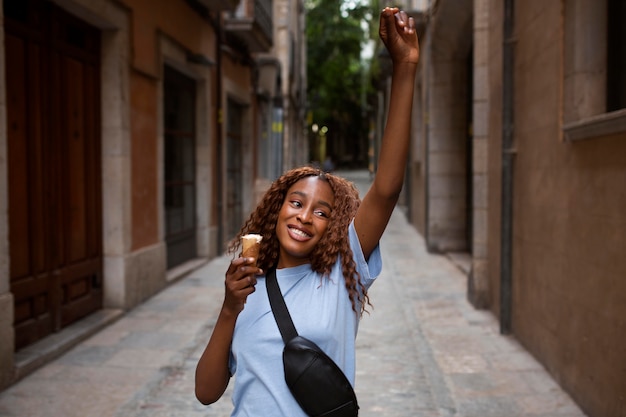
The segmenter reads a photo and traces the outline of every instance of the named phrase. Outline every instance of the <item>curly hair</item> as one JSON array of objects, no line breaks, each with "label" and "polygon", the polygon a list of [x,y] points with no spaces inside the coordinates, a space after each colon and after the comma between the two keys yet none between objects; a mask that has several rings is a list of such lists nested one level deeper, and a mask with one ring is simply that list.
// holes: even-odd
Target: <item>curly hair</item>
[{"label": "curly hair", "polygon": [[239,251],[241,244],[241,236],[250,233],[259,233],[262,237],[261,245],[257,262],[258,267],[266,271],[277,265],[280,247],[276,232],[276,226],[281,208],[292,185],[304,178],[313,176],[329,184],[334,194],[334,206],[330,216],[327,230],[310,255],[311,269],[323,276],[329,276],[332,267],[340,256],[345,285],[355,313],[361,314],[366,311],[365,305],[371,305],[367,291],[360,279],[349,243],[348,228],[350,223],[355,216],[361,201],[357,190],[352,183],[342,178],[311,167],[301,167],[286,172],[273,183],[234,239],[228,244],[228,252],[232,254]]}]

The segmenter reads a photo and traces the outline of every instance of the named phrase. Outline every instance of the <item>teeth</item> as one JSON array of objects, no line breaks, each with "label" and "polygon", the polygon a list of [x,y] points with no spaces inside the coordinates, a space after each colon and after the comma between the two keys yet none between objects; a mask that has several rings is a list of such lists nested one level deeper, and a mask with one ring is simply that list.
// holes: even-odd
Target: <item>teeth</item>
[{"label": "teeth", "polygon": [[303,231],[298,229],[293,228],[291,229],[293,233],[302,237],[309,237],[309,235]]}]

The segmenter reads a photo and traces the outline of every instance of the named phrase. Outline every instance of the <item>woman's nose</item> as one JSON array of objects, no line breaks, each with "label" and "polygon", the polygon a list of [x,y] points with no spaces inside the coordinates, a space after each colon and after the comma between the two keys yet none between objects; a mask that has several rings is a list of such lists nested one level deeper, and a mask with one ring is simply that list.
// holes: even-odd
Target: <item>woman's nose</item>
[{"label": "woman's nose", "polygon": [[312,215],[311,211],[305,208],[306,209],[301,210],[299,214],[298,213],[298,218],[302,223],[306,224],[310,223],[310,220]]}]

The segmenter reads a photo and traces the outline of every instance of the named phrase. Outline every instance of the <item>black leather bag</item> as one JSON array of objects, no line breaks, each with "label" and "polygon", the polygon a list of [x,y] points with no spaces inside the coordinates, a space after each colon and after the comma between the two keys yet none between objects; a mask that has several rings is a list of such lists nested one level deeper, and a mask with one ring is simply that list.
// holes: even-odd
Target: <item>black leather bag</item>
[{"label": "black leather bag", "polygon": [[313,342],[299,335],[294,326],[279,288],[274,269],[271,269],[266,276],[266,285],[271,307],[285,345],[283,352],[283,360],[285,379],[290,391],[303,410],[311,417],[353,417],[358,416],[358,402],[354,391],[348,379],[336,363]]}]

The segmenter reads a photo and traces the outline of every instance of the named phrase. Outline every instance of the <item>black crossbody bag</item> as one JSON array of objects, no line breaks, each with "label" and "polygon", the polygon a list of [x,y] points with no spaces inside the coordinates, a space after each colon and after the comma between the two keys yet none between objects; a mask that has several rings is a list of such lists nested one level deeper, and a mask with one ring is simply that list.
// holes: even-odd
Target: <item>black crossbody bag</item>
[{"label": "black crossbody bag", "polygon": [[279,287],[274,267],[266,274],[266,285],[271,307],[285,345],[283,352],[283,359],[285,379],[288,386],[295,399],[306,413],[312,417],[353,417],[358,416],[358,405],[355,393],[348,379],[336,363],[313,342],[299,335],[296,330]]}]

